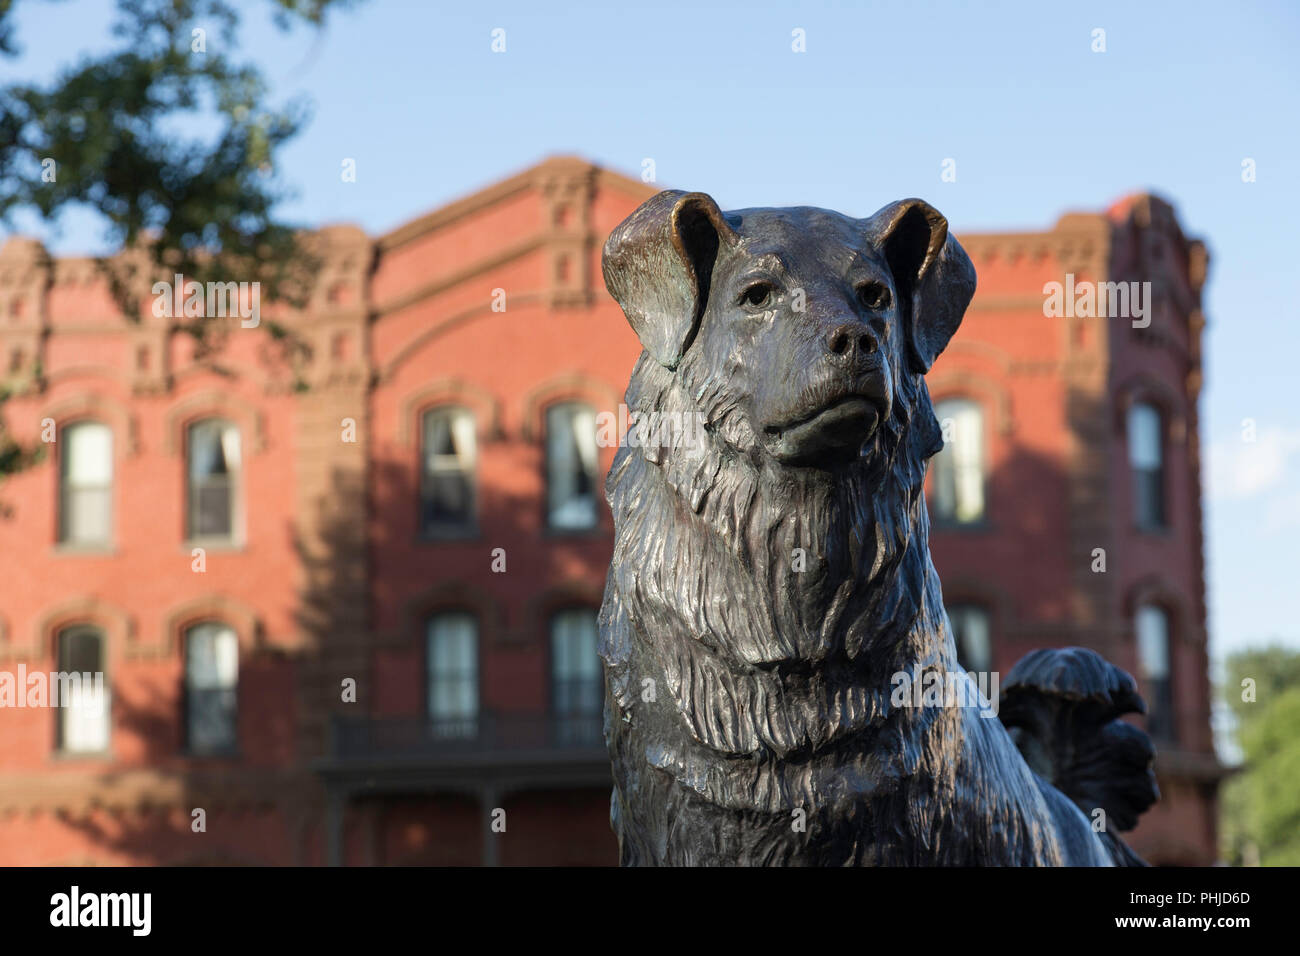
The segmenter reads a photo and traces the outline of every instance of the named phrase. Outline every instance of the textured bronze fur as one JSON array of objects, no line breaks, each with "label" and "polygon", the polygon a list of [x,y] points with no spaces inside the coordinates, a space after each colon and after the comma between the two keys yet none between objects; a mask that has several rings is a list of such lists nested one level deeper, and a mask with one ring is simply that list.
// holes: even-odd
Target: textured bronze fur
[{"label": "textured bronze fur", "polygon": [[[807,207],[721,212],[707,194],[669,191],[650,199],[612,233],[604,249],[604,279],[646,348],[633,371],[626,402],[636,415],[704,416],[704,433],[620,449],[606,483],[617,539],[600,620],[607,686],[606,735],[616,777],[611,814],[624,865],[1107,864],[1138,862],[1111,830],[1093,832],[1097,808],[1129,824],[1155,797],[1149,740],[1117,716],[1142,706],[1130,678],[1088,651],[1051,652],[1017,681],[1017,742],[988,710],[946,702],[917,708],[892,702],[897,673],[951,675],[964,686],[928,545],[928,518],[922,490],[928,460],[943,444],[923,376],[956,329],[975,288],[974,268],[938,212],[918,199],[892,204],[865,221]],[[1075,755],[1086,750],[1097,759],[1079,768]],[[1048,781],[1074,780],[1068,796]],[[1016,746],[1034,752],[1033,770]]]}]

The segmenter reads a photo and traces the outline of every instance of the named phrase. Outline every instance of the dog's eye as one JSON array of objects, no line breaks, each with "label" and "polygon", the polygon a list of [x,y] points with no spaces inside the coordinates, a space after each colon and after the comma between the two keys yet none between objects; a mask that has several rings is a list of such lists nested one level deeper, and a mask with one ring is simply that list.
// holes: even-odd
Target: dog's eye
[{"label": "dog's eye", "polygon": [[764,308],[770,304],[774,288],[769,282],[756,282],[745,289],[740,298],[740,304],[752,308]]},{"label": "dog's eye", "polygon": [[879,310],[888,306],[890,299],[889,289],[879,282],[870,281],[863,283],[857,287],[857,295],[860,303],[866,308],[874,310]]}]

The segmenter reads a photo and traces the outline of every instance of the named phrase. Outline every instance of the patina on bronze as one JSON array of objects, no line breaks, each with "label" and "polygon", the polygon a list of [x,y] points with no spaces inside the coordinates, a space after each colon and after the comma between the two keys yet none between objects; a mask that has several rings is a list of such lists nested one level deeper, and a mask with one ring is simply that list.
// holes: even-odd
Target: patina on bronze
[{"label": "patina on bronze", "polygon": [[[1156,797],[1149,738],[1119,717],[1145,708],[1130,677],[1089,650],[1038,651],[1025,658],[1004,680],[1000,717],[980,705],[959,665],[929,550],[923,476],[942,439],[923,376],[956,331],[976,286],[973,266],[938,211],[920,200],[897,201],[864,221],[814,207],[722,211],[706,194],[666,191],[647,201],[613,232],[603,250],[604,281],[644,345],[627,390],[627,404],[643,420],[704,418],[703,431],[622,446],[606,481],[617,540],[601,614],[601,650],[607,682],[606,732],[615,778],[611,815],[624,865],[1104,865],[1141,863],[1118,837]],[[898,690],[901,675],[970,694],[939,693],[921,705]]]}]

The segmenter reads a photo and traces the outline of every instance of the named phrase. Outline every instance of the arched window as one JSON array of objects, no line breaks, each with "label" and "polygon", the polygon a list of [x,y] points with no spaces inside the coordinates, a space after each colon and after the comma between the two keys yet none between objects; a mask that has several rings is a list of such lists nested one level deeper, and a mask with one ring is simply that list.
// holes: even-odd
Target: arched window
[{"label": "arched window", "polygon": [[944,447],[933,459],[933,515],[938,522],[950,524],[974,524],[983,521],[985,516],[984,471],[985,466],[984,419],[981,407],[973,401],[959,398],[940,401],[934,409],[943,431]]},{"label": "arched window", "polygon": [[424,537],[438,537],[472,530],[475,524],[475,485],[476,451],[475,422],[472,412],[463,408],[442,407],[425,412],[421,420],[422,441],[421,445],[420,530]]},{"label": "arched window", "polygon": [[948,618],[953,630],[959,663],[967,671],[986,673],[991,671],[993,659],[990,620],[987,610],[979,605],[969,604],[955,604],[947,608]]},{"label": "arched window", "polygon": [[112,432],[106,424],[82,420],[63,429],[60,463],[60,541],[71,544],[99,546],[109,545],[112,535],[112,492],[113,470]]},{"label": "arched window", "polygon": [[1127,424],[1129,460],[1133,475],[1134,515],[1137,526],[1142,529],[1161,529],[1166,524],[1163,455],[1164,431],[1161,413],[1154,405],[1139,402],[1132,405],[1128,411]]},{"label": "arched window", "polygon": [[572,530],[594,528],[597,522],[597,449],[595,415],[590,407],[577,403],[561,403],[548,409],[546,417],[546,463],[548,523],[553,529]]},{"label": "arched window", "polygon": [[1139,668],[1148,705],[1147,728],[1152,737],[1158,740],[1172,741],[1176,738],[1169,616],[1165,609],[1155,604],[1143,604],[1137,608],[1135,621]]},{"label": "arched window", "polygon": [[61,752],[72,754],[100,754],[108,751],[111,728],[111,700],[105,676],[106,639],[102,629],[89,625],[74,625],[61,630],[57,637],[58,672],[56,679],[58,699],[56,745]]},{"label": "arched window", "polygon": [[551,702],[558,739],[562,743],[597,743],[601,738],[600,716],[603,709],[603,691],[600,661],[597,652],[598,628],[596,610],[589,608],[574,608],[558,612],[551,617]]},{"label": "arched window", "polygon": [[474,615],[464,612],[439,613],[429,619],[427,635],[428,711],[433,735],[439,737],[463,738],[476,736],[478,732],[479,696],[478,625]]},{"label": "arched window", "polygon": [[185,730],[187,751],[194,754],[232,753],[237,748],[238,642],[234,630],[219,622],[204,622],[188,629],[185,638]]},{"label": "arched window", "polygon": [[241,444],[239,429],[230,422],[217,419],[208,419],[191,424],[187,430],[187,472],[188,476],[187,535],[189,539],[235,540],[237,536],[241,461]]}]

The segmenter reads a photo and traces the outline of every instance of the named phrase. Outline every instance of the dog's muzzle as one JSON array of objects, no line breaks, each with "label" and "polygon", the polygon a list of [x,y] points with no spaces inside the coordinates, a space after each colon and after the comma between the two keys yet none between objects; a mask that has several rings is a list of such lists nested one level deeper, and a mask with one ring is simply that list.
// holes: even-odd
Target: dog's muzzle
[{"label": "dog's muzzle", "polygon": [[860,457],[864,448],[888,413],[888,398],[881,393],[884,389],[867,387],[846,392],[820,404],[807,415],[781,424],[765,426],[764,441],[769,453],[784,465],[830,468],[846,464]]}]

